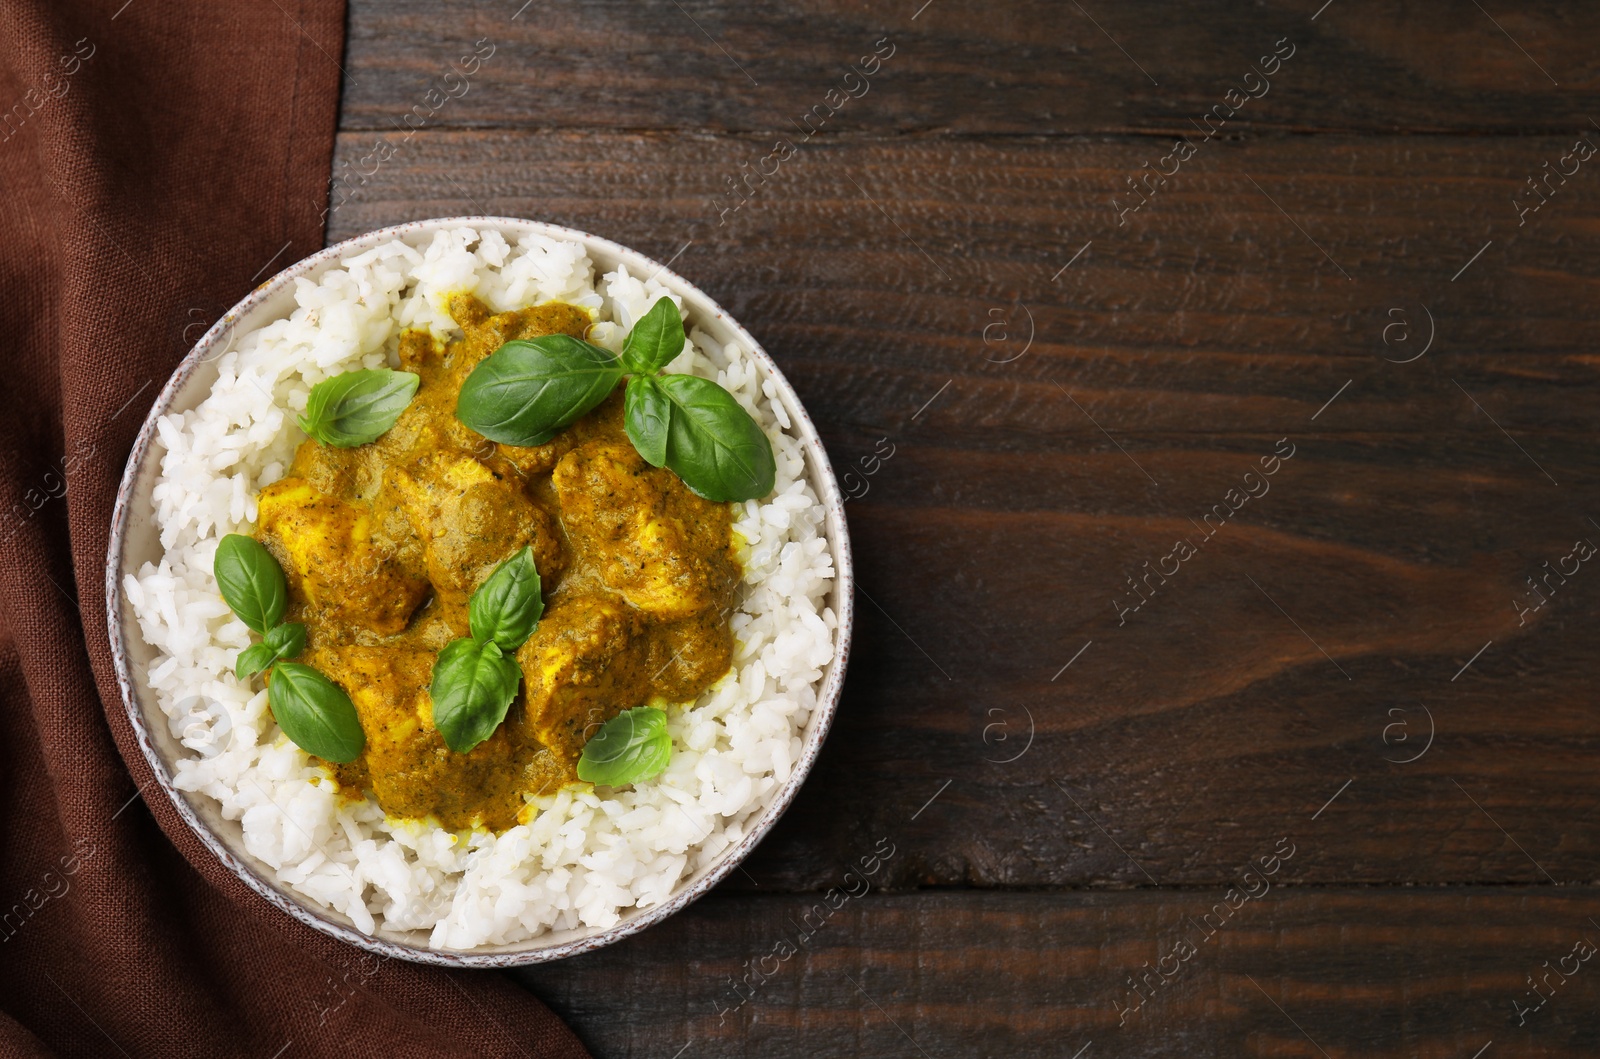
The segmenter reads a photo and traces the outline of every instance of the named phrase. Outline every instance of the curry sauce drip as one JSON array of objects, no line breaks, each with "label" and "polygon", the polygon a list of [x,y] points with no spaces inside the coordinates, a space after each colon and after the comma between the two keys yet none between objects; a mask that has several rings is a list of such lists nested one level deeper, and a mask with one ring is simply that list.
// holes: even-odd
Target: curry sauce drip
[{"label": "curry sauce drip", "polygon": [[[283,566],[289,585],[288,619],[307,625],[305,660],[346,690],[355,706],[368,742],[359,759],[347,765],[325,763],[347,792],[370,791],[391,818],[433,818],[451,830],[483,825],[498,832],[529,816],[525,798],[576,781],[575,766],[586,739],[615,714],[655,699],[689,702],[730,669],[733,645],[730,617],[741,572],[732,541],[732,507],[697,498],[672,472],[646,465],[624,433],[621,389],[543,446],[517,447],[493,443],[462,425],[453,415],[459,389],[472,368],[506,341],[556,333],[583,337],[592,321],[584,309],[556,302],[496,315],[471,295],[460,294],[448,306],[464,336],[441,346],[427,332],[407,331],[398,343],[401,368],[420,375],[416,396],[392,429],[375,442],[349,450],[302,442],[286,476],[260,491],[257,536]],[[546,608],[538,629],[515,656],[525,680],[501,728],[468,754],[452,753],[434,727],[428,686],[438,652],[453,639],[469,635],[466,603],[497,566],[526,544],[531,548],[542,579]]]}]

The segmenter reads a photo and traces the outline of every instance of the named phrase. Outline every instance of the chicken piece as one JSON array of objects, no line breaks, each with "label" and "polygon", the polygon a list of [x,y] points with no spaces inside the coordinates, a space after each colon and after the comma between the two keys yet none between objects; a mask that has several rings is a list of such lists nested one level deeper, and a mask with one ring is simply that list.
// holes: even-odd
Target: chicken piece
[{"label": "chicken piece", "polygon": [[464,362],[458,367],[467,371],[506,342],[562,333],[582,339],[594,321],[589,310],[568,303],[553,301],[522,309],[492,314],[489,307],[472,294],[463,292],[451,296],[448,301],[448,312],[465,333],[463,342],[451,351]]},{"label": "chicken piece", "polygon": [[[354,705],[367,742],[359,763],[370,787],[389,816],[415,819],[434,814],[446,828],[463,828],[486,823],[504,828],[514,823],[523,803],[517,754],[504,726],[466,755],[450,751],[433,725],[430,686],[435,652],[392,647],[350,646],[316,650],[309,656],[312,665],[346,690]],[[358,769],[335,768],[342,783]]]},{"label": "chicken piece", "polygon": [[562,566],[561,543],[552,517],[528,498],[516,482],[507,481],[473,458],[447,452],[437,452],[404,468],[394,467],[387,473],[385,490],[406,513],[422,542],[428,578],[442,599],[462,605],[499,564],[525,544],[531,545],[541,578],[554,578]]},{"label": "chicken piece", "polygon": [[372,509],[361,503],[348,503],[328,495],[301,478],[284,478],[262,489],[258,499],[258,536],[283,567],[293,596],[303,597],[309,607],[340,625],[352,625],[386,635],[401,632],[429,589],[426,579],[374,533]]},{"label": "chicken piece", "polygon": [[657,621],[675,621],[693,616],[722,601],[738,579],[737,565],[725,554],[691,545],[719,522],[709,516],[714,506],[689,493],[672,471],[650,467],[627,441],[594,440],[577,447],[558,463],[551,479],[560,503],[563,527],[583,560],[592,566],[606,586]]},{"label": "chicken piece", "polygon": [[636,612],[610,595],[565,596],[545,614],[536,632],[516,654],[525,679],[526,703],[520,721],[524,734],[535,738],[564,761],[576,761],[588,739],[600,725],[622,711],[641,704],[647,696],[650,678],[645,652],[628,649],[642,630],[642,621]]},{"label": "chicken piece", "polygon": [[514,446],[501,443],[496,446],[496,453],[509,463],[524,477],[548,473],[566,453],[572,449],[574,442],[571,431],[563,431],[543,445],[531,446]]},{"label": "chicken piece", "polygon": [[674,702],[690,702],[730,670],[735,640],[726,614],[720,607],[682,621],[648,626],[645,637],[650,681],[649,694]]},{"label": "chicken piece", "polygon": [[322,445],[309,438],[298,447],[286,476],[302,479],[321,492],[341,500],[350,501],[366,499],[370,493],[375,474],[381,475],[382,467],[374,458],[375,453],[372,447],[341,448]]},{"label": "chicken piece", "polygon": [[600,436],[622,437],[624,428],[624,402],[625,386],[619,385],[610,396],[591,412],[558,432],[550,441],[542,445],[525,447],[499,444],[496,450],[498,455],[509,463],[523,476],[535,476],[550,473],[562,457],[579,445]]},{"label": "chicken piece", "polygon": [[429,376],[437,375],[441,371],[446,352],[445,344],[438,339],[428,330],[410,329],[402,332],[399,337],[397,353],[401,370]]}]

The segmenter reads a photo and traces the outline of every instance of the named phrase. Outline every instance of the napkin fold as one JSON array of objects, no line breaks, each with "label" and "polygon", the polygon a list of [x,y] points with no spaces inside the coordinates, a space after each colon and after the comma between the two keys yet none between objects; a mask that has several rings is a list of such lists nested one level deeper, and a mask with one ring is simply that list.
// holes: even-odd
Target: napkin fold
[{"label": "napkin fold", "polygon": [[195,338],[253,286],[321,246],[342,70],[344,4],[339,0],[3,0],[0,8],[0,284],[0,834],[0,1052],[6,1055],[336,1057],[485,1056],[584,1057],[583,1047],[545,1006],[501,974],[444,970],[370,956],[301,925],[254,894],[204,848],[177,815],[136,746],[114,678],[105,624],[105,560],[112,505],[132,441],[154,398]]}]

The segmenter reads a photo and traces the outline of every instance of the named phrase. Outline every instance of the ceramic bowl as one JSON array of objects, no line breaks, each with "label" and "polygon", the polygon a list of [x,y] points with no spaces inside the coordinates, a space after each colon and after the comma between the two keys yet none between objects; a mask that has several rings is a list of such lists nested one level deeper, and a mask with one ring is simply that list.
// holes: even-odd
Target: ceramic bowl
[{"label": "ceramic bowl", "polygon": [[[708,891],[748,855],[790,804],[817,757],[837,706],[847,661],[853,614],[852,566],[842,498],[823,445],[792,387],[753,337],[702,291],[658,262],[607,239],[552,224],[500,217],[460,217],[417,221],[377,230],[331,246],[285,269],[228,311],[193,347],[157,398],[134,444],[115,505],[106,572],[108,626],[117,675],[130,721],[158,783],[207,848],[256,892],[299,921],[360,948],[390,957],[451,966],[503,967],[550,961],[599,948],[664,920]],[[217,379],[217,361],[237,332],[246,332],[287,315],[294,308],[293,291],[297,278],[314,278],[346,258],[396,237],[423,246],[437,230],[463,226],[499,229],[511,242],[526,232],[583,243],[599,274],[625,264],[634,276],[654,276],[683,299],[689,321],[723,344],[735,340],[751,351],[763,375],[772,382],[805,448],[810,480],[827,511],[826,528],[836,575],[827,604],[839,618],[837,649],[822,678],[817,704],[804,729],[803,753],[767,808],[752,818],[744,838],[707,865],[680,881],[669,900],[648,909],[629,909],[614,927],[556,930],[527,941],[462,951],[431,948],[426,931],[379,930],[374,936],[361,932],[347,917],[311,902],[276,882],[273,869],[245,850],[239,822],[224,819],[217,803],[206,796],[181,791],[173,784],[174,762],[186,753],[142,678],[156,652],[144,640],[122,589],[124,577],[163,555],[151,500],[161,455],[155,446],[157,418],[196,407]]]}]

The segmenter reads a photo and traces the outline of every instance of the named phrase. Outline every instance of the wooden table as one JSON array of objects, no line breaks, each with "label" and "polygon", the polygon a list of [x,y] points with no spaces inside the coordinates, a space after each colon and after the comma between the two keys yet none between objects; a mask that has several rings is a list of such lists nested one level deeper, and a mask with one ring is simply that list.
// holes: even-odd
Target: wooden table
[{"label": "wooden table", "polygon": [[1600,144],[1600,9],[1573,0],[1205,2],[809,3],[352,0],[331,241],[400,219],[479,212],[544,219],[605,234],[675,265],[755,333],[796,385],[846,479],[862,612],[837,724],[805,791],[743,871],[683,915],[606,951],[520,974],[602,1056],[1057,1056],[1594,1057],[1600,1043],[1600,815],[1597,618],[1600,614],[1600,373],[1591,321],[1600,281],[1600,161],[1581,158]]}]

